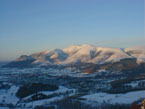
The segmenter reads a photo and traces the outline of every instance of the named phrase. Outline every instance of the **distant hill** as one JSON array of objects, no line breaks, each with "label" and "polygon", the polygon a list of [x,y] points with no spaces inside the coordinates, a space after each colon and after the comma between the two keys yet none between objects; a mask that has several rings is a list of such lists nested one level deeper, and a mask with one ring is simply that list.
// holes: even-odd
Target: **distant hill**
[{"label": "distant hill", "polygon": [[132,69],[138,67],[143,64],[144,64],[145,60],[145,46],[140,47],[124,48],[119,48],[99,47],[91,45],[85,44],[81,46],[76,45],[72,45],[67,48],[61,49],[47,50],[40,52],[34,53],[28,56],[27,55],[23,55],[21,56],[17,59],[5,65],[4,67],[8,67],[12,68],[13,67],[24,68],[28,67],[45,66],[55,65],[72,66],[76,66],[74,65],[80,66],[80,70],[83,65],[84,69],[82,70],[89,72],[93,72],[97,70],[103,69],[112,70],[118,70],[120,71],[128,69]]}]

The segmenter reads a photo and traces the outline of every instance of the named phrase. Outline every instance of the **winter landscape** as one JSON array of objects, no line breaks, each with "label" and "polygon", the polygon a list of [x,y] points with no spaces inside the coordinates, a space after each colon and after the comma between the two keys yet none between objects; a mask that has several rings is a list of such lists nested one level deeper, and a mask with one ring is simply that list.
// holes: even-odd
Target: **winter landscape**
[{"label": "winter landscape", "polygon": [[67,48],[63,49],[59,49],[49,50],[31,54],[32,55],[22,55],[17,59],[7,64],[1,65],[0,72],[0,104],[1,108],[7,107],[12,108],[34,108],[38,109],[42,108],[59,109],[88,109],[105,108],[110,109],[114,108],[119,109],[127,109],[134,106],[134,105],[139,106],[143,101],[145,97],[145,47],[124,48],[112,48],[98,47],[91,45],[85,44],[81,46],[76,45],[72,45]]},{"label": "winter landscape", "polygon": [[145,15],[144,0],[0,0],[0,109],[145,109]]}]

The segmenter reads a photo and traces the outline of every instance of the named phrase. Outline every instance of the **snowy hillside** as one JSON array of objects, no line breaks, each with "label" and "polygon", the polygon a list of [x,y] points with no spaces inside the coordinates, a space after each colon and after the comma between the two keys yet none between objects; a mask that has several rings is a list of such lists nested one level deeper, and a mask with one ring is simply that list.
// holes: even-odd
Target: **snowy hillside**
[{"label": "snowy hillside", "polygon": [[[34,65],[38,65],[42,66],[47,65],[62,65],[78,63],[87,63],[98,64],[102,64],[110,62],[116,62],[121,60],[122,59],[135,58],[137,59],[137,63],[145,62],[145,47],[137,47],[121,49],[122,48],[117,48],[99,47],[96,46],[85,44],[81,46],[77,45],[72,45],[67,48],[61,49],[46,50],[41,52],[31,54],[30,56],[23,55],[18,58],[15,62],[14,64],[24,65],[25,64],[33,66]],[[15,63],[18,61],[20,63]],[[22,62],[24,63],[21,63]]]},{"label": "snowy hillside", "polygon": [[31,57],[36,59],[33,63],[43,63],[56,64],[66,64],[78,62],[87,63],[101,64],[107,62],[115,62],[121,60],[119,59],[127,58],[131,58],[135,57],[139,59],[137,60],[141,60],[144,61],[145,59],[145,48],[143,48],[143,47],[139,49],[137,48],[128,48],[124,49],[116,48],[98,47],[91,45],[85,44],[81,46],[77,45],[72,45],[67,48],[61,50],[61,49],[48,50],[30,55]]},{"label": "snowy hillside", "polygon": [[130,92],[125,94],[114,94],[100,93],[96,93],[84,96],[85,97],[81,97],[86,99],[90,102],[94,102],[103,103],[105,102],[106,103],[108,102],[112,104],[130,104],[137,100],[138,100],[145,97],[144,92],[145,94],[145,91],[138,91],[134,92]]},{"label": "snowy hillside", "polygon": [[137,61],[138,63],[145,62],[145,46],[141,46],[139,47],[126,48],[125,51],[125,52],[135,57],[136,59],[137,57]]}]

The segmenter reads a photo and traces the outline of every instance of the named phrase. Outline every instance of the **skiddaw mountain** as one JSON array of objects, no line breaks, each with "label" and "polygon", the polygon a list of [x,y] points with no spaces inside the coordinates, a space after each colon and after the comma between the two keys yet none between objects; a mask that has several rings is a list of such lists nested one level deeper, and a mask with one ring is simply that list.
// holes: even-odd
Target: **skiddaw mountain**
[{"label": "skiddaw mountain", "polygon": [[140,70],[144,70],[145,68],[145,46],[140,47],[124,48],[119,48],[99,47],[91,45],[85,44],[81,46],[76,45],[72,45],[67,48],[61,49],[47,50],[40,52],[34,53],[28,56],[27,55],[23,55],[21,56],[17,59],[2,67],[8,67],[10,68],[15,67],[19,68],[34,67],[45,67],[54,66],[52,65],[58,66],[73,67],[78,68],[83,71],[86,72],[90,73],[95,72],[98,70],[106,70],[119,71],[134,70],[134,69],[139,71]]}]

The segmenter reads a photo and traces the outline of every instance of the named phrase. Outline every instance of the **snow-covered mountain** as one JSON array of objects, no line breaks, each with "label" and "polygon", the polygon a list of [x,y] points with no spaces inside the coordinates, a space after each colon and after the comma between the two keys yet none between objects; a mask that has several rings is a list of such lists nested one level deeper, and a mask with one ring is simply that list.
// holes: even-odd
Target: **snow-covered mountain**
[{"label": "snow-covered mountain", "polygon": [[145,46],[139,46],[137,47],[127,48],[126,47],[125,52],[134,57],[137,58],[137,62],[140,63],[145,62]]},{"label": "snow-covered mountain", "polygon": [[68,58],[62,63],[66,63],[66,64],[74,62],[78,62],[78,61],[83,63],[87,63],[102,64],[108,62],[113,62],[118,61],[123,58],[132,58],[132,56],[130,56],[123,51],[125,50],[118,48],[112,48],[98,47],[90,45],[85,44],[81,46],[79,46],[73,45],[65,49],[63,49],[64,53],[67,53],[69,55]]},{"label": "snow-covered mountain", "polygon": [[125,49],[119,48],[98,47],[96,46],[85,44],[81,46],[77,45],[72,45],[67,48],[61,49],[47,50],[40,52],[31,54],[30,56],[23,55],[19,57],[16,61],[32,60],[34,61],[30,64],[48,65],[49,64],[63,64],[82,63],[89,63],[98,64],[102,64],[110,62],[116,62],[122,60],[120,59],[131,58],[136,58],[138,63],[145,62],[145,45],[144,47],[140,47],[126,48]]}]

